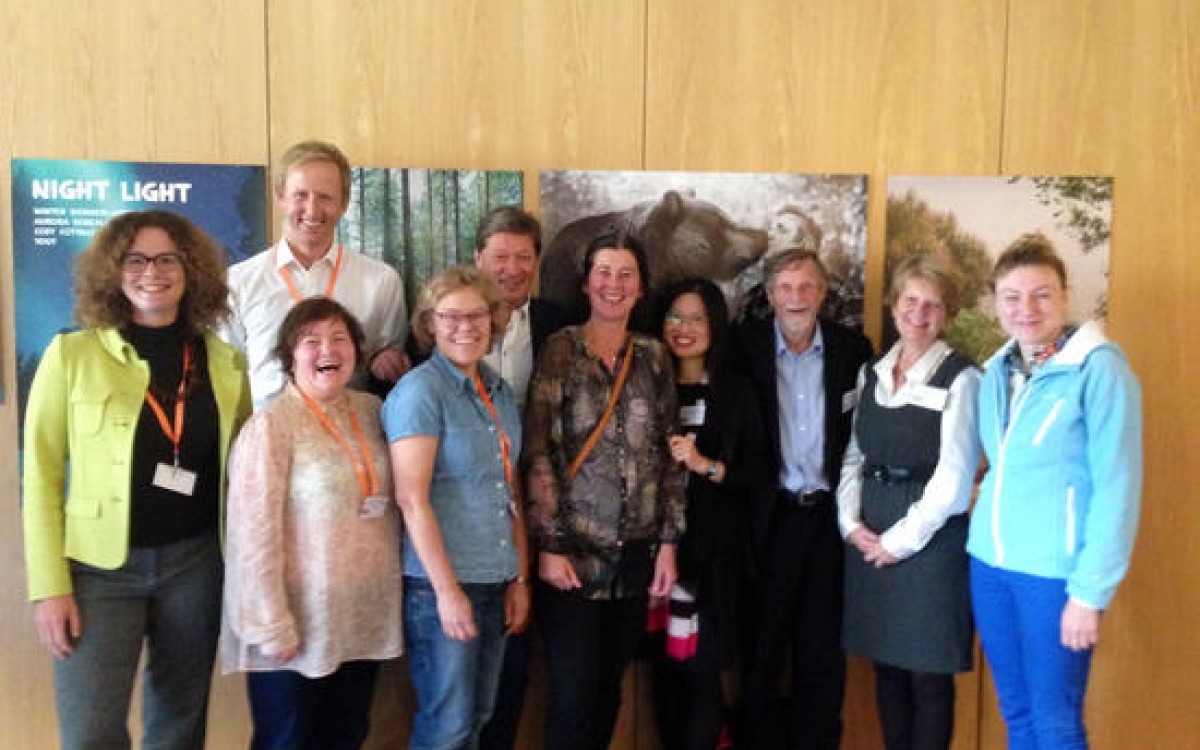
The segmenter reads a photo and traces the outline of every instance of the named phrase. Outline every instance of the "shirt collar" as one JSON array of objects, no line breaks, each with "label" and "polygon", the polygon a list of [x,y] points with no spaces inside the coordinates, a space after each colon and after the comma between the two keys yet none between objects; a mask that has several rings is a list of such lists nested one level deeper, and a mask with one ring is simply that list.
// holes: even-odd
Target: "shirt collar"
[{"label": "shirt collar", "polygon": [[[274,262],[276,269],[280,269],[293,264],[301,265],[297,259],[286,238],[281,238],[276,247]],[[323,262],[332,263],[337,243],[335,240],[330,246],[322,257],[316,260],[313,265]]]},{"label": "shirt collar", "polygon": [[[441,374],[455,384],[458,389],[471,393],[475,392],[475,386],[471,378],[456,366],[435,346],[430,357],[431,361]],[[499,376],[486,362],[480,361],[479,366],[480,376],[488,392],[493,393],[499,380]]]},{"label": "shirt collar", "polygon": [[815,322],[813,337],[810,346],[802,354],[797,354],[791,351],[788,347],[778,324],[778,320],[773,318],[772,320],[775,342],[775,352],[777,357],[783,356],[789,354],[799,357],[811,354],[818,356],[823,355],[823,339],[820,321]]},{"label": "shirt collar", "polygon": [[[906,382],[913,383],[927,383],[929,379],[950,352],[950,346],[941,339],[935,341],[929,348],[910,368],[905,377]],[[894,386],[892,373],[903,345],[898,341],[874,366],[875,371],[878,376],[889,384],[889,389]]]}]

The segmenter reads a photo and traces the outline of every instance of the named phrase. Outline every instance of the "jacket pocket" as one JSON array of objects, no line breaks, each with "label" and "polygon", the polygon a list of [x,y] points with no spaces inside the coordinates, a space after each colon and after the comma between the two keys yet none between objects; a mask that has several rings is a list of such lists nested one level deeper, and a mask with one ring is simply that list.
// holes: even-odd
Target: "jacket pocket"
[{"label": "jacket pocket", "polygon": [[86,397],[73,398],[70,405],[71,411],[71,432],[80,437],[93,437],[102,429],[109,399],[107,394],[94,395],[90,394]]},{"label": "jacket pocket", "polygon": [[1035,434],[1032,443],[1035,446],[1040,446],[1050,428],[1053,424],[1066,399],[1060,398],[1055,403]]}]

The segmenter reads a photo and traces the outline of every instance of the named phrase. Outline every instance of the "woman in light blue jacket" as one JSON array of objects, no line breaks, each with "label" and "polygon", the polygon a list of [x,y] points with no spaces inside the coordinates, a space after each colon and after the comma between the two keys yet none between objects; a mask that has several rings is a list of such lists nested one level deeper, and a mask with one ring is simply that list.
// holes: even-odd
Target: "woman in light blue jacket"
[{"label": "woman in light blue jacket", "polygon": [[992,278],[999,321],[1012,338],[987,364],[979,395],[979,428],[989,467],[981,488],[968,539],[973,605],[982,644],[994,676],[1012,750],[1069,750],[1088,747],[1082,714],[1086,681],[1102,615],[1128,567],[1138,519],[1142,477],[1140,388],[1124,356],[1094,322],[1069,326],[1065,267],[1048,240],[1038,233],[1019,237],[998,259]]}]

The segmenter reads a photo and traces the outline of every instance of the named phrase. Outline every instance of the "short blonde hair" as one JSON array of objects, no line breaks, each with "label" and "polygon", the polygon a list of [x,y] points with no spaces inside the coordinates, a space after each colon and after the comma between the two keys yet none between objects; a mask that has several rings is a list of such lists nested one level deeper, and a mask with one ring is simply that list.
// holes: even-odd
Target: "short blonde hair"
[{"label": "short blonde hair", "polygon": [[295,143],[285,151],[276,165],[274,177],[274,186],[277,197],[284,194],[288,174],[292,168],[311,162],[326,162],[334,164],[338,170],[341,178],[343,206],[349,203],[351,176],[351,168],[347,158],[337,146],[331,143],[314,140]]},{"label": "short blonde hair", "polygon": [[946,312],[948,322],[953,319],[961,308],[962,300],[962,281],[960,275],[955,271],[937,255],[928,252],[907,256],[901,261],[893,273],[887,296],[886,303],[889,307],[894,307],[906,284],[911,280],[925,281],[936,288]]},{"label": "short blonde hair", "polygon": [[433,314],[437,304],[448,295],[461,289],[468,288],[477,292],[487,305],[492,319],[490,341],[505,330],[509,308],[501,289],[492,278],[474,266],[460,265],[445,269],[427,283],[421,292],[411,317],[411,330],[421,352],[426,353],[431,351],[435,343],[433,331]]}]

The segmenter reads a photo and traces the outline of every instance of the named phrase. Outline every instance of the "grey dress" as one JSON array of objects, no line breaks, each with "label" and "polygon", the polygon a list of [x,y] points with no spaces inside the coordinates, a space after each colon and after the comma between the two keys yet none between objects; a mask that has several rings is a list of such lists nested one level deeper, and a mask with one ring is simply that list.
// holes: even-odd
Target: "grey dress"
[{"label": "grey dress", "polygon": [[[968,560],[965,549],[968,525],[966,513],[951,516],[921,551],[893,565],[876,569],[851,545],[846,548],[843,640],[846,651],[887,665],[920,672],[953,673],[971,669],[973,625],[968,592]],[[905,516],[910,505],[918,501],[939,457],[941,413],[911,405],[886,409],[875,401],[877,374],[868,366],[857,415],[855,437],[864,458],[861,517],[866,527],[880,534]],[[951,353],[930,379],[928,385],[947,389],[962,370],[973,365],[959,353]],[[871,478],[871,467],[907,468],[913,476],[904,480]]]}]

